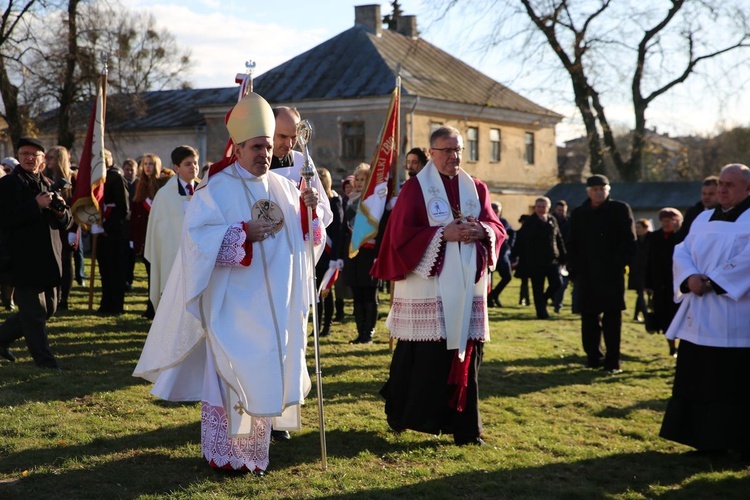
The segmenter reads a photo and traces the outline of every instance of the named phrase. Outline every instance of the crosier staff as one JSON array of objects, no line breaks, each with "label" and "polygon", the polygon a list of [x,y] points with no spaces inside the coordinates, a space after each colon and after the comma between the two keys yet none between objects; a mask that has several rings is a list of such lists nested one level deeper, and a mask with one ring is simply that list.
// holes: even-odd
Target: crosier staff
[{"label": "crosier staff", "polygon": [[[327,470],[327,458],[322,385],[322,375],[320,363],[320,350],[317,311],[317,305],[312,303],[312,316],[314,340],[315,368],[317,387],[318,410],[321,450],[322,469]],[[312,128],[308,120],[304,120],[298,124],[297,130],[298,140],[301,146],[304,157],[304,164],[299,174],[305,179],[306,186],[311,186],[311,180],[315,173],[310,156],[308,146],[312,133]],[[314,244],[313,237],[313,221],[312,208],[307,205],[308,237],[308,253],[310,261],[310,289],[311,297],[316,297],[316,286]]]}]

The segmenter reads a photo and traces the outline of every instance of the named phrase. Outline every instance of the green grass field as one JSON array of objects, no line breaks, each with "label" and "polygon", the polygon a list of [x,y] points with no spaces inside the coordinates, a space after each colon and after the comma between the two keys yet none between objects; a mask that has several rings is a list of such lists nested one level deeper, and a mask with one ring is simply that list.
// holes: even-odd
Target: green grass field
[{"label": "green grass field", "polygon": [[[145,272],[139,263],[137,283],[127,298],[128,313],[120,317],[100,317],[87,311],[85,290],[75,287],[70,310],[61,312],[49,323],[52,346],[64,370],[62,374],[36,368],[21,341],[12,346],[19,362],[0,366],[0,499],[95,498],[494,498],[523,499],[546,498],[750,498],[749,465],[735,456],[707,457],[657,437],[671,387],[674,365],[663,337],[647,334],[642,325],[630,321],[633,312],[626,311],[623,332],[623,373],[615,376],[583,368],[578,319],[567,306],[550,321],[536,321],[532,307],[517,307],[518,285],[516,279],[501,297],[507,307],[491,310],[492,341],[487,345],[479,384],[487,447],[454,447],[451,436],[433,436],[409,431],[396,435],[389,431],[378,391],[386,378],[390,358],[387,335],[381,319],[374,345],[348,345],[355,336],[353,319],[334,324],[331,336],[323,339],[321,348],[329,469],[321,470],[315,388],[304,407],[303,431],[293,433],[291,441],[271,444],[271,463],[265,477],[212,471],[200,455],[200,404],[175,404],[150,397],[148,382],[131,377],[150,323],[139,316],[145,309]],[[312,341],[307,359],[314,379]],[[388,310],[387,296],[382,295],[382,318]]]}]

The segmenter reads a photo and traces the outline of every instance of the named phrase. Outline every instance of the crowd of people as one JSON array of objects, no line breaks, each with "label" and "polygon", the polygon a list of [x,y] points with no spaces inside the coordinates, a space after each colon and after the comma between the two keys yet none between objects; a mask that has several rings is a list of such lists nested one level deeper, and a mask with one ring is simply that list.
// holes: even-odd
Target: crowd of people
[{"label": "crowd of people", "polygon": [[[539,196],[516,230],[502,215],[502,203],[492,202],[487,185],[462,170],[463,138],[458,130],[444,125],[431,134],[428,151],[416,147],[404,155],[408,178],[382,218],[377,236],[351,253],[351,236],[371,166],[363,162],[334,189],[331,172],[295,149],[301,115],[292,107],[272,108],[260,95],[249,93],[231,109],[225,122],[232,141],[232,156],[201,170],[198,150],[186,144],[173,149],[168,168],[156,154],[146,153],[117,165],[108,151],[101,223],[79,227],[70,213],[77,178],[66,148],[47,148],[36,138],[22,138],[17,145],[18,159],[5,158],[0,178],[0,210],[10,215],[0,222],[0,255],[3,307],[14,312],[0,327],[0,358],[14,362],[10,344],[23,337],[36,365],[60,371],[48,340],[46,321],[59,309],[67,309],[73,282],[86,286],[83,258],[84,239],[97,237],[102,292],[98,312],[103,315],[123,314],[125,294],[132,289],[135,262],[143,261],[148,277],[145,317],[153,321],[134,375],[154,382],[152,394],[172,401],[201,400],[201,448],[211,467],[262,473],[268,466],[269,439],[290,439],[289,431],[300,429],[300,408],[311,387],[305,360],[309,310],[316,306],[321,339],[330,335],[333,321],[345,321],[344,302],[351,299],[356,335],[349,344],[372,344],[378,320],[378,297],[382,282],[391,284],[391,305],[385,325],[396,345],[383,389],[387,422],[393,430],[451,434],[457,445],[484,445],[478,386],[485,342],[490,340],[488,308],[504,307],[500,296],[514,277],[521,280],[519,305],[534,305],[536,319],[548,321],[561,311],[569,287],[571,312],[579,315],[585,367],[616,375],[622,372],[620,347],[626,287],[636,292],[633,320],[665,335],[669,354],[677,358],[674,389],[660,435],[703,450],[750,449],[750,434],[739,427],[748,405],[740,395],[748,376],[744,364],[750,354],[749,264],[750,168],[731,164],[703,182],[701,200],[684,215],[672,206],[659,210],[656,231],[647,219],[634,220],[630,206],[610,197],[610,179],[597,173],[586,180],[587,200],[568,214],[567,202]],[[309,284],[325,280],[334,270],[339,280],[321,295]],[[304,166],[312,166],[314,173],[303,180]]]}]

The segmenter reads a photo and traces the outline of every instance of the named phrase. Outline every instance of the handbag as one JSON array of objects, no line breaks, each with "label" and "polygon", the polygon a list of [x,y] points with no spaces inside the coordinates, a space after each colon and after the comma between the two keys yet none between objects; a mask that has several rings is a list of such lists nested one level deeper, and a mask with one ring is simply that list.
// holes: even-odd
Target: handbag
[{"label": "handbag", "polygon": [[655,312],[654,313],[653,306],[652,297],[653,296],[649,295],[644,314],[644,325],[647,332],[651,334],[658,333],[659,329]]}]

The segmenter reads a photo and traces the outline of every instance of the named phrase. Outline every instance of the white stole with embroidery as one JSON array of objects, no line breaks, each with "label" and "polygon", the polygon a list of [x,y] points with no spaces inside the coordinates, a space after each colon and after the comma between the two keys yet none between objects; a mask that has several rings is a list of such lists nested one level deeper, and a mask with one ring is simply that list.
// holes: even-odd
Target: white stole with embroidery
[{"label": "white stole with embroidery", "polygon": [[[476,242],[472,241],[467,243],[453,242],[446,242],[444,260],[440,274],[436,277],[438,292],[442,301],[448,350],[458,349],[459,359],[464,360],[475,291],[476,257]],[[434,164],[431,160],[417,176],[424,198],[430,226],[444,226],[450,223],[454,218],[444,185]],[[460,168],[458,175],[459,193],[461,213],[464,217],[471,216],[478,219],[480,211],[479,198],[474,180]]]}]

